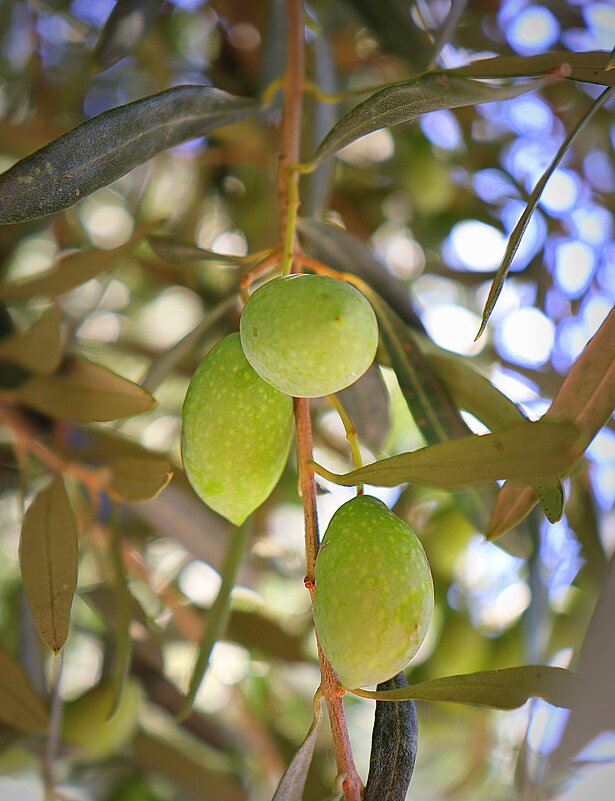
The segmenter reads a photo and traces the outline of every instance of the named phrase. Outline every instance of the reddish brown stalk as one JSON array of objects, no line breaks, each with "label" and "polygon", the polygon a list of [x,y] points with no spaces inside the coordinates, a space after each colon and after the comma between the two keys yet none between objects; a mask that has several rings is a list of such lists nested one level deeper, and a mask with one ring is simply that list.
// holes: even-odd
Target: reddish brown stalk
[{"label": "reddish brown stalk", "polygon": [[[299,162],[302,89],[304,81],[304,29],[302,0],[286,0],[287,24],[287,64],[284,79],[284,101],[280,137],[280,156],[278,172],[278,193],[280,213],[280,246],[282,250],[282,264],[292,263],[292,272],[299,270],[300,262],[295,257],[297,249],[294,233],[295,209],[290,205],[297,202],[298,173],[290,166]],[[316,503],[316,487],[313,474],[306,465],[312,458],[312,437],[308,399],[295,398],[294,402],[300,491],[304,510],[306,553],[306,583],[313,600],[314,586],[313,581],[315,561],[319,542]],[[329,714],[336,762],[345,801],[360,801],[362,785],[354,764],[345,718],[342,697],[344,693],[331,666],[319,647],[319,656],[321,671],[321,687]]]}]

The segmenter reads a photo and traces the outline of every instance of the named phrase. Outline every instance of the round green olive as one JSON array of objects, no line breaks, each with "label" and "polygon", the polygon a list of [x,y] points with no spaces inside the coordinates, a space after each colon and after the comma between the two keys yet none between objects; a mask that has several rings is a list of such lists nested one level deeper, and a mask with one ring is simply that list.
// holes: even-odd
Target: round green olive
[{"label": "round green olive", "polygon": [[394,676],[410,662],[426,635],[430,625],[433,608],[433,586],[430,568],[422,546],[413,531],[378,499],[368,496],[357,496],[340,507],[332,518],[326,531],[316,559],[315,578],[314,618],[320,644],[343,686],[350,689],[380,683]]},{"label": "round green olive", "polygon": [[182,460],[190,483],[203,501],[237,526],[268,497],[282,473],[290,448],[292,429],[292,400],[260,378],[245,358],[237,332],[224,338],[211,350],[196,370],[188,388],[182,410]]},{"label": "round green olive", "polygon": [[300,274],[277,278],[265,284],[252,294],[245,305],[240,324],[241,340],[247,359],[262,378],[281,391],[296,397],[316,397],[336,392],[355,382],[368,368],[374,359],[378,342],[378,329],[375,314],[367,299],[354,287],[346,282],[325,276]]}]

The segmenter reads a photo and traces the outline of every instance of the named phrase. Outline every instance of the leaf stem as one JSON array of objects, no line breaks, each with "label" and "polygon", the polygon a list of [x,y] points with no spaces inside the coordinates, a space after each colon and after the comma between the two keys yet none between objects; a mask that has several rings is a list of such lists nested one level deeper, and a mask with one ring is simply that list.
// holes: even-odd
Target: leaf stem
[{"label": "leaf stem", "polygon": [[[335,394],[327,395],[328,400],[339,415],[345,430],[351,453],[353,465],[355,469],[361,468],[363,464],[360,448],[357,435],[357,431],[342,403]],[[363,494],[363,484],[357,484],[357,494]]]}]

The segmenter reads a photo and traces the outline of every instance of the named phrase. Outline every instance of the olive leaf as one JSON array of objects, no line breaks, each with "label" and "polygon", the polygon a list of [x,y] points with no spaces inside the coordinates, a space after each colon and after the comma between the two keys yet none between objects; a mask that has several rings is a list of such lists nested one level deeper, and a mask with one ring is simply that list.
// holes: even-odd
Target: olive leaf
[{"label": "olive leaf", "polygon": [[114,64],[122,58],[130,54],[135,46],[144,35],[156,16],[162,4],[162,0],[117,0],[105,24],[98,41],[94,54],[94,61],[102,69],[106,69]]},{"label": "olive leaf", "polygon": [[61,332],[62,313],[58,306],[53,306],[44,312],[29,329],[0,340],[0,359],[11,361],[30,371],[44,374],[53,373],[61,362],[63,342]]},{"label": "olive leaf", "polygon": [[61,650],[67,638],[71,607],[77,581],[78,555],[78,542],[76,521],[64,485],[63,479],[60,474],[53,480],[52,484],[36,496],[24,515],[19,546],[19,555],[23,585],[34,622],[45,643],[56,653]]},{"label": "olive leaf", "polygon": [[274,794],[272,801],[299,801],[303,796],[303,792],[323,716],[321,704],[321,692],[317,691],[313,704],[314,717],[308,733],[300,746],[282,777]]},{"label": "olive leaf", "polygon": [[132,660],[132,638],[130,628],[134,603],[128,587],[128,580],[122,554],[122,544],[119,508],[115,505],[111,528],[110,554],[113,574],[113,600],[114,622],[113,628],[114,642],[114,661],[111,679],[112,687],[112,701],[108,719],[112,718],[120,707],[124,692],[126,688]]},{"label": "olive leaf", "polygon": [[156,401],[145,389],[107,369],[80,357],[74,356],[66,359],[55,374],[48,376],[32,376],[16,390],[16,398],[27,406],[52,417],[65,418],[82,421],[108,421],[141,413],[155,407]]},{"label": "olive leaf", "polygon": [[521,706],[531,697],[542,698],[555,706],[570,708],[578,691],[579,680],[576,673],[562,668],[540,665],[529,665],[453,676],[423,682],[400,689],[394,689],[382,692],[353,689],[349,691],[358,696],[375,700],[390,701],[422,700],[454,702],[507,710]]},{"label": "olive leaf", "polygon": [[19,663],[8,653],[0,647],[0,722],[4,724],[27,734],[32,733],[42,734],[46,732],[48,727],[48,713],[43,701],[34,689],[26,673]]},{"label": "olive leaf", "polygon": [[334,126],[321,143],[308,165],[311,170],[322,161],[357,139],[379,129],[414,120],[424,114],[435,110],[455,108],[499,100],[509,99],[540,88],[551,79],[546,78],[519,85],[505,86],[491,86],[478,81],[441,71],[437,71],[424,74],[410,80],[391,84],[382,88],[345,114]]},{"label": "olive leaf", "polygon": [[148,237],[148,241],[154,253],[162,259],[171,262],[197,261],[204,261],[232,266],[236,266],[241,263],[246,261],[245,257],[220,253],[199,247],[193,243],[182,241],[170,236],[154,235]]},{"label": "olive leaf", "polygon": [[96,190],[111,183],[160,152],[189,139],[204,135],[213,129],[244,119],[258,110],[257,102],[248,98],[236,97],[209,86],[184,85],[175,87],[104,112],[88,120],[14,165],[0,176],[0,223],[17,223],[62,211]]},{"label": "olive leaf", "polygon": [[[384,701],[377,701],[376,706],[371,748],[369,772],[362,801],[405,801],[409,784],[412,777],[418,746],[418,727],[415,705],[411,699],[394,704]],[[404,673],[400,672],[393,678],[376,686],[378,692],[404,688],[408,686]]]}]

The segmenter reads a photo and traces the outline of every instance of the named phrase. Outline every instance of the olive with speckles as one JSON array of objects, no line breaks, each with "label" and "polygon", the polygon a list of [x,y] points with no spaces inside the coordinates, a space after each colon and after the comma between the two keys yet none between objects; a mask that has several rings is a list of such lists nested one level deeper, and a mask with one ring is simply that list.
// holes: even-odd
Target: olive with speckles
[{"label": "olive with speckles", "polygon": [[415,655],[429,628],[433,610],[433,585],[430,568],[422,546],[414,532],[383,503],[374,497],[360,495],[343,504],[333,516],[326,531],[316,559],[315,574],[314,616],[319,642],[343,686],[352,689],[386,681],[403,669]]},{"label": "olive with speckles", "polygon": [[206,504],[237,526],[269,496],[282,473],[290,448],[292,429],[292,399],[263,380],[248,363],[242,350],[239,333],[225,336],[207,355],[196,370],[188,388],[182,410],[182,457],[185,471],[195,491]]},{"label": "olive with speckles", "polygon": [[317,397],[337,392],[355,382],[368,368],[374,359],[378,342],[378,329],[375,314],[368,300],[353,286],[344,281],[325,276],[301,274],[279,277],[263,285],[250,296],[243,311],[240,324],[241,340],[247,359],[262,378],[281,391],[296,397]]}]

